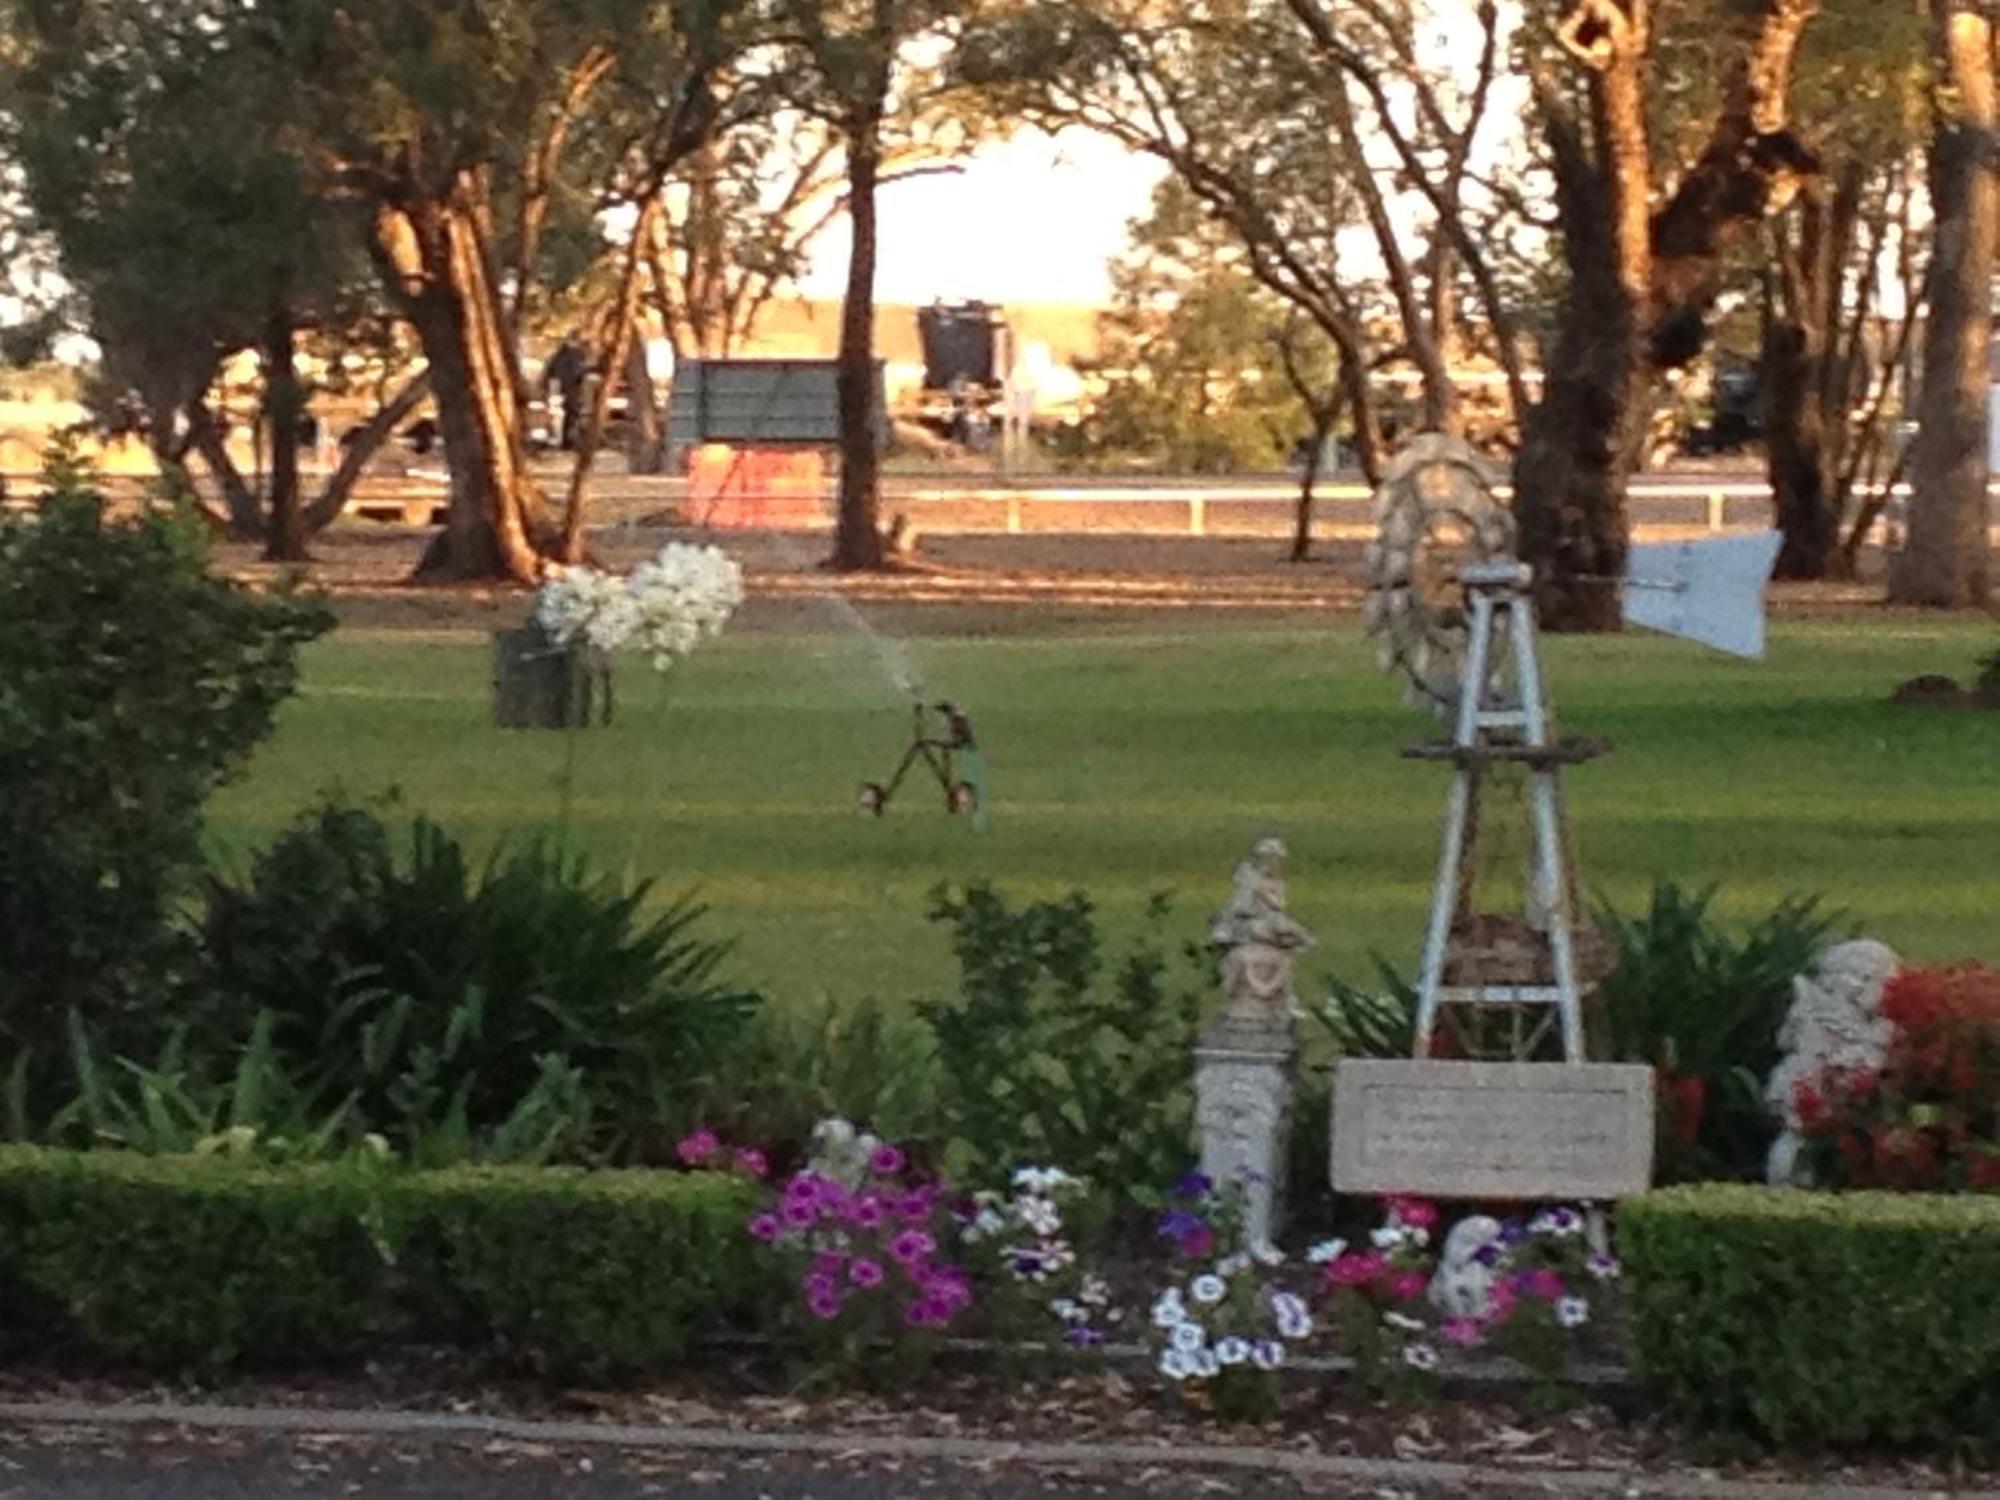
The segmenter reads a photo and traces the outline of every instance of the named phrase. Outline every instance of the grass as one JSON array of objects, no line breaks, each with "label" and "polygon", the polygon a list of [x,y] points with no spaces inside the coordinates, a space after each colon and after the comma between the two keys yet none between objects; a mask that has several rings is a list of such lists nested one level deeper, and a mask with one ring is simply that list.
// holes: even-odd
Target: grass
[{"label": "grass", "polygon": [[[925,920],[926,894],[939,881],[988,877],[1025,896],[1086,889],[1117,928],[1158,888],[1180,893],[1179,924],[1194,938],[1254,836],[1276,829],[1292,847],[1292,910],[1321,936],[1306,974],[1364,975],[1371,949],[1407,965],[1422,939],[1447,771],[1398,759],[1398,747],[1433,731],[1373,669],[1351,619],[1320,627],[1212,628],[918,640],[909,646],[932,690],[970,708],[990,759],[995,813],[985,836],[940,812],[932,783],[913,781],[879,822],[852,810],[856,782],[886,776],[907,740],[907,708],[862,634],[732,634],[664,680],[624,663],[618,723],[578,737],[570,838],[608,866],[702,892],[717,928],[739,937],[738,972],[782,999],[870,994],[899,1003],[937,990],[952,974],[942,935]],[[1586,887],[1633,908],[1656,877],[1722,885],[1724,913],[1753,914],[1792,890],[1819,892],[1908,956],[1941,960],[1993,949],[2000,898],[2000,715],[1895,709],[1885,701],[1893,682],[1927,670],[1962,674],[1992,640],[1990,625],[1882,623],[1781,627],[1768,662],[1741,663],[1647,634],[1552,643],[1552,683],[1566,728],[1613,738],[1616,753],[1568,774],[1567,794]],[[403,800],[482,842],[556,821],[564,736],[489,727],[487,647],[477,638],[343,631],[311,650],[304,691],[246,777],[217,799],[211,833],[237,859],[333,783],[358,796],[399,788]],[[1525,857],[1524,826],[1496,814],[1506,869]]]}]

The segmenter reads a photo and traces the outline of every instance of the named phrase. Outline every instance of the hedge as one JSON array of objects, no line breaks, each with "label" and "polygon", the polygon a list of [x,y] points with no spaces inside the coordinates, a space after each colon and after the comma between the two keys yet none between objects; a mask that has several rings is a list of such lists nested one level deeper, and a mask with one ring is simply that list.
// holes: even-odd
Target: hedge
[{"label": "hedge", "polygon": [[1618,1211],[1618,1239],[1628,1278],[1633,1356],[1638,1376],[1673,1412],[1702,1426],[1748,1431],[1778,1442],[1834,1443],[1993,1440],[2000,1434],[2000,1197],[1879,1193],[1830,1193],[1712,1184],[1663,1190],[1629,1201]]},{"label": "hedge", "polygon": [[746,1316],[762,1281],[744,1225],[753,1197],[747,1183],[720,1176],[518,1168],[415,1172],[318,1166],[267,1167],[220,1160],[0,1148],[0,1334],[24,1333],[105,1355],[176,1369],[295,1365],[395,1343],[452,1344],[570,1375],[667,1366],[683,1356],[692,1336]]}]

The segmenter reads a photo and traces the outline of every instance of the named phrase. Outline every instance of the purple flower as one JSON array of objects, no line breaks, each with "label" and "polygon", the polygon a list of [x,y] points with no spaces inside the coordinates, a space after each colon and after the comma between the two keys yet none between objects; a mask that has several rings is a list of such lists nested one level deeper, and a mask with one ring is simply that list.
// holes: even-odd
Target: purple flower
[{"label": "purple flower", "polygon": [[1193,1229],[1180,1236],[1177,1242],[1177,1248],[1182,1256],[1191,1259],[1204,1259],[1215,1247],[1215,1234],[1206,1224],[1197,1224]]},{"label": "purple flower", "polygon": [[870,1157],[870,1169],[878,1176],[892,1176],[902,1171],[907,1162],[906,1154],[897,1146],[885,1144],[877,1148]]},{"label": "purple flower", "polygon": [[811,1203],[801,1199],[787,1198],[781,1206],[780,1211],[784,1224],[794,1228],[803,1228],[811,1226],[817,1218],[817,1208]]},{"label": "purple flower", "polygon": [[741,1171],[754,1178],[761,1179],[767,1175],[769,1168],[767,1159],[764,1153],[754,1148],[742,1148],[735,1153],[735,1165]]},{"label": "purple flower", "polygon": [[1474,1252],[1473,1259],[1481,1265],[1490,1268],[1497,1266],[1502,1254],[1502,1247],[1497,1243],[1490,1242],[1481,1246]]},{"label": "purple flower", "polygon": [[1207,1197],[1213,1190],[1213,1180],[1199,1171],[1190,1171],[1179,1180],[1173,1189],[1173,1196],[1186,1200],[1197,1200]]},{"label": "purple flower", "polygon": [[880,1229],[886,1222],[888,1217],[887,1206],[879,1194],[869,1193],[854,1199],[848,1206],[847,1218],[854,1226],[866,1230]]},{"label": "purple flower", "polygon": [[1012,1271],[1018,1277],[1033,1277],[1044,1269],[1043,1257],[1037,1252],[1025,1250],[1014,1252],[1012,1260]]},{"label": "purple flower", "polygon": [[891,1257],[906,1268],[921,1261],[935,1249],[935,1241],[929,1233],[918,1229],[909,1229],[897,1235],[891,1243],[890,1250]]},{"label": "purple flower", "polygon": [[855,1286],[870,1288],[881,1285],[885,1275],[884,1269],[879,1262],[868,1258],[856,1258],[848,1268],[849,1277]]},{"label": "purple flower", "polygon": [[1538,1267],[1524,1274],[1520,1279],[1519,1291],[1553,1302],[1567,1296],[1567,1290],[1561,1276],[1549,1267]]},{"label": "purple flower", "polygon": [[848,1259],[844,1251],[827,1249],[815,1254],[812,1265],[813,1272],[821,1276],[836,1277],[841,1273]]},{"label": "purple flower", "polygon": [[748,1231],[754,1238],[766,1242],[771,1242],[781,1238],[785,1226],[778,1216],[767,1212],[756,1215],[749,1221]]},{"label": "purple flower", "polygon": [[1201,1226],[1202,1220],[1190,1210],[1176,1209],[1163,1214],[1158,1221],[1157,1228],[1158,1237],[1177,1240]]},{"label": "purple flower", "polygon": [[1512,1248],[1519,1245],[1528,1238],[1528,1230],[1519,1222],[1510,1222],[1502,1228],[1499,1243],[1504,1248]]},{"label": "purple flower", "polygon": [[1087,1326],[1077,1326],[1066,1330],[1064,1337],[1066,1343],[1074,1347],[1096,1347],[1105,1343],[1105,1336],[1100,1330]]},{"label": "purple flower", "polygon": [[969,1304],[973,1298],[970,1279],[963,1270],[956,1267],[936,1267],[928,1270],[919,1278],[926,1294],[937,1303],[953,1311]]},{"label": "purple flower", "polygon": [[834,1275],[821,1271],[815,1271],[803,1277],[801,1285],[809,1300],[816,1297],[832,1297],[837,1299],[839,1295],[839,1285]]},{"label": "purple flower", "polygon": [[919,1188],[905,1195],[895,1207],[899,1216],[906,1224],[922,1224],[928,1222],[934,1210],[935,1202],[934,1190],[927,1188]]},{"label": "purple flower", "polygon": [[808,1293],[807,1305],[812,1314],[822,1321],[829,1320],[837,1316],[841,1310],[842,1304],[838,1291]]},{"label": "purple flower", "polygon": [[720,1149],[721,1142],[714,1132],[704,1128],[696,1130],[680,1140],[676,1147],[676,1155],[683,1164],[692,1167],[704,1163]]},{"label": "purple flower", "polygon": [[905,1311],[905,1321],[910,1327],[920,1328],[943,1327],[950,1319],[952,1310],[928,1296],[921,1297],[907,1305]]}]

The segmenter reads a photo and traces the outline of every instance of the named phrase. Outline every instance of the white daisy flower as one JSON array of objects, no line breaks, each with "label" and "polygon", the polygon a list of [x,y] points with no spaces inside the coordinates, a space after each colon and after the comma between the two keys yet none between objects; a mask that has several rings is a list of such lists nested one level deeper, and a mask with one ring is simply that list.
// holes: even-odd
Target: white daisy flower
[{"label": "white daisy flower", "polygon": [[1227,1284],[1221,1277],[1213,1275],[1206,1275],[1195,1278],[1190,1286],[1190,1292],[1196,1301],[1205,1304],[1219,1303],[1227,1295],[1228,1289]]},{"label": "white daisy flower", "polygon": [[1219,1364],[1224,1367],[1231,1367],[1241,1365],[1250,1359],[1252,1351],[1248,1342],[1240,1337],[1229,1336],[1218,1341],[1215,1347],[1215,1356]]},{"label": "white daisy flower", "polygon": [[1584,1299],[1575,1297],[1562,1298],[1557,1304],[1556,1312],[1557,1319],[1561,1326],[1567,1329],[1573,1329],[1583,1326],[1589,1319],[1590,1314],[1588,1304]]},{"label": "white daisy flower", "polygon": [[1417,1343],[1409,1346],[1404,1350],[1403,1356],[1407,1364],[1416,1369],[1427,1371],[1435,1368],[1438,1362],[1437,1352],[1427,1344]]}]

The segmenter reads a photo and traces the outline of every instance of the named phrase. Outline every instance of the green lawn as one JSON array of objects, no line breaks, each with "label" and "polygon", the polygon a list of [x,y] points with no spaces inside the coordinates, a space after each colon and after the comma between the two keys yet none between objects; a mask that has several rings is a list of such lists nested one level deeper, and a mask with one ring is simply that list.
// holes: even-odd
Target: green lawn
[{"label": "green lawn", "polygon": [[[571,838],[610,866],[702,891],[717,927],[740,938],[739,971],[783,1000],[825,992],[906,1000],[933,990],[951,969],[940,934],[925,921],[926,892],[939,881],[989,877],[1020,894],[1051,895],[1080,886],[1121,922],[1159,887],[1181,893],[1180,925],[1193,937],[1255,835],[1276,829],[1292,846],[1292,909],[1322,937],[1314,968],[1359,975],[1372,948],[1406,962],[1419,945],[1447,773],[1395,753],[1432,729],[1373,668],[1350,618],[1318,628],[1208,628],[917,640],[909,648],[935,693],[959,698],[974,714],[993,769],[994,817],[986,835],[940,813],[926,782],[877,822],[852,811],[855,782],[887,774],[906,738],[906,710],[865,637],[844,633],[730,635],[663,682],[627,663],[618,724],[577,736]],[[1894,681],[1927,670],[1964,674],[1996,634],[1989,625],[1882,623],[1782,628],[1766,663],[1741,663],[1649,635],[1553,643],[1553,687],[1567,729],[1614,738],[1616,754],[1569,774],[1568,793],[1586,886],[1630,906],[1656,876],[1723,884],[1726,910],[1757,911],[1788,890],[1820,891],[1911,956],[2000,955],[2000,716],[1896,710],[1883,701]],[[556,822],[566,737],[489,727],[486,646],[477,640],[343,631],[310,652],[304,691],[246,778],[219,798],[212,825],[219,846],[241,853],[334,782],[358,795],[399,787],[405,802],[480,840]]]}]

